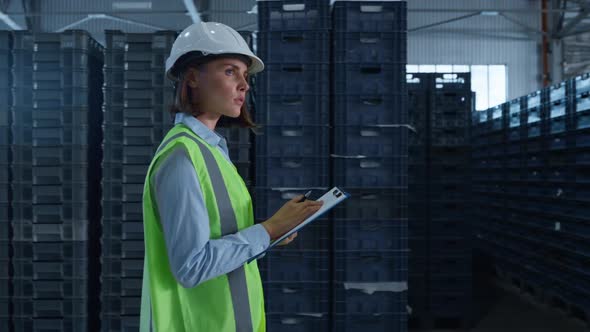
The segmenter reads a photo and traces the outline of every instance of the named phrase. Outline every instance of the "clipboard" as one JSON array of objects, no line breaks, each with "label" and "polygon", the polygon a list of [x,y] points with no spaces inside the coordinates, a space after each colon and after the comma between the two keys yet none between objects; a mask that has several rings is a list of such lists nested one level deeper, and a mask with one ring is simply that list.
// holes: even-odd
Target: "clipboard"
[{"label": "clipboard", "polygon": [[266,250],[248,260],[247,264],[249,263],[273,248],[283,241],[285,239],[294,233],[297,232],[320,217],[345,200],[351,195],[343,191],[337,187],[333,187],[318,199],[316,201],[323,201],[324,203],[321,208],[302,222],[280,237],[270,243],[270,244]]}]

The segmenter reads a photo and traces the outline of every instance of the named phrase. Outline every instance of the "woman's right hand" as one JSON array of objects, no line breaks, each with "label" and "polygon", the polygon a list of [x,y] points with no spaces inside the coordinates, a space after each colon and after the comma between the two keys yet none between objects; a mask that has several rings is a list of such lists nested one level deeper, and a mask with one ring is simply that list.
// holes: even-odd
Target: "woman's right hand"
[{"label": "woman's right hand", "polygon": [[262,223],[269,234],[271,241],[283,235],[320,209],[323,204],[322,201],[307,200],[303,202],[299,202],[303,197],[303,195],[298,195],[286,203],[269,219]]}]

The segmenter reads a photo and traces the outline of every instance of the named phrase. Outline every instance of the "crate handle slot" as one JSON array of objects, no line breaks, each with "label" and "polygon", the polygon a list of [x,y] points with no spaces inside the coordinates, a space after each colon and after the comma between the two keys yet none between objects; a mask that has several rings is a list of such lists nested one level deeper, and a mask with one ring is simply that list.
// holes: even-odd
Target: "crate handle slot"
[{"label": "crate handle slot", "polygon": [[365,105],[369,105],[373,106],[382,104],[383,102],[382,98],[378,97],[373,97],[375,98],[364,98],[362,99],[362,103]]},{"label": "crate handle slot", "polygon": [[285,105],[301,105],[303,102],[302,98],[300,96],[296,96],[294,97],[284,97],[282,100],[282,104]]},{"label": "crate handle slot", "polygon": [[302,43],[306,40],[305,39],[303,34],[291,34],[287,35],[283,35],[282,37],[282,41],[284,42],[291,43]]},{"label": "crate handle slot", "polygon": [[362,74],[377,74],[381,73],[382,69],[381,67],[361,67],[360,70]]},{"label": "crate handle slot", "polygon": [[360,6],[360,10],[361,12],[370,13],[376,13],[384,11],[381,5],[362,5]]}]

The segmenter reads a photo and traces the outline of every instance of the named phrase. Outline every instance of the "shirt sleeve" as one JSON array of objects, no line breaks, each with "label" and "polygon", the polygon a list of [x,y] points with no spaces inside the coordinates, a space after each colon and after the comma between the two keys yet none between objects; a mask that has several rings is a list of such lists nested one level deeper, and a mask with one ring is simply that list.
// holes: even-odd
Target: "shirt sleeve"
[{"label": "shirt sleeve", "polygon": [[230,234],[214,240],[210,240],[210,230],[208,214],[197,175],[185,148],[177,148],[168,155],[154,174],[152,184],[164,234],[171,270],[178,281],[186,288],[193,287],[205,281],[230,272],[243,265],[251,258],[264,251],[269,246],[270,238],[265,228],[259,224],[247,228],[234,234]]}]

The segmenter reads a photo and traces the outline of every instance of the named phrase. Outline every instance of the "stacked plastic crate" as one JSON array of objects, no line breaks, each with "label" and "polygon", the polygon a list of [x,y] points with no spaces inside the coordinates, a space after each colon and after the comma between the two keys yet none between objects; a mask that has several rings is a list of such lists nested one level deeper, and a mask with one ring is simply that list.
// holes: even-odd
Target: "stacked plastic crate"
[{"label": "stacked plastic crate", "polygon": [[14,157],[12,166],[13,216],[12,222],[13,234],[13,322],[16,331],[65,330],[86,330],[93,321],[89,308],[95,299],[89,290],[94,286],[92,265],[97,264],[89,254],[91,249],[90,232],[98,224],[96,204],[88,204],[98,199],[100,166],[98,162],[100,133],[100,121],[102,48],[84,31],[67,31],[59,34],[28,34],[20,31],[14,34],[13,66],[12,151]]},{"label": "stacked plastic crate", "polygon": [[471,245],[471,228],[468,218],[464,212],[469,206],[471,181],[469,174],[470,153],[469,144],[469,124],[472,106],[470,73],[436,73],[434,77],[434,107],[430,113],[430,125],[429,138],[430,142],[428,171],[429,187],[430,232],[428,260],[429,272],[429,314],[434,326],[444,327],[446,324],[466,327],[470,322],[471,297],[472,292],[471,263],[472,258]]},{"label": "stacked plastic crate", "polygon": [[408,233],[407,217],[408,119],[405,67],[406,63],[406,2],[358,1],[336,1],[332,8],[333,110],[332,114],[333,136],[332,183],[346,189],[352,196],[343,206],[335,211],[333,220],[334,240],[334,331],[351,331],[370,330],[405,331],[407,327]]},{"label": "stacked plastic crate", "polygon": [[408,204],[408,217],[409,247],[410,251],[409,260],[409,284],[408,303],[411,309],[411,315],[409,321],[409,327],[413,326],[413,317],[424,317],[427,311],[428,297],[428,285],[427,280],[428,270],[427,259],[429,231],[429,222],[430,214],[426,204],[429,200],[427,171],[429,146],[428,133],[428,120],[433,101],[431,95],[433,84],[433,74],[426,73],[414,74],[407,74],[408,100],[408,106],[410,122],[415,131],[410,133],[409,150],[409,160],[408,187],[409,191]]},{"label": "stacked plastic crate", "polygon": [[[278,1],[258,2],[259,28],[257,53],[265,63],[265,70],[256,77],[256,122],[263,126],[256,138],[255,216],[259,222],[270,218],[282,205],[295,196],[313,188],[319,189],[317,193],[327,189],[329,182],[329,26],[329,1],[302,0],[298,1]],[[266,295],[267,326],[269,330],[288,330],[292,331],[329,330],[330,318],[330,235],[326,218],[311,225],[289,246],[272,251],[258,262],[262,272]]]},{"label": "stacked plastic crate", "polygon": [[10,261],[10,245],[11,237],[10,216],[9,212],[10,208],[9,194],[10,188],[10,134],[11,116],[10,112],[11,98],[11,70],[10,66],[12,62],[11,49],[11,34],[7,31],[1,31],[0,36],[0,81],[0,102],[2,106],[0,108],[0,330],[5,331],[9,331],[10,315],[9,311],[10,299],[10,277],[9,273]]},{"label": "stacked plastic crate", "polygon": [[103,147],[104,151],[102,189],[102,222],[101,325],[102,331],[119,331],[138,328],[140,310],[144,249],[143,234],[142,201],[143,186],[148,167],[155,151],[172,123],[168,110],[173,100],[173,88],[165,76],[165,61],[177,34],[172,31],[161,31],[153,34],[125,33],[118,31],[107,31],[105,52],[103,122],[104,136]]}]

